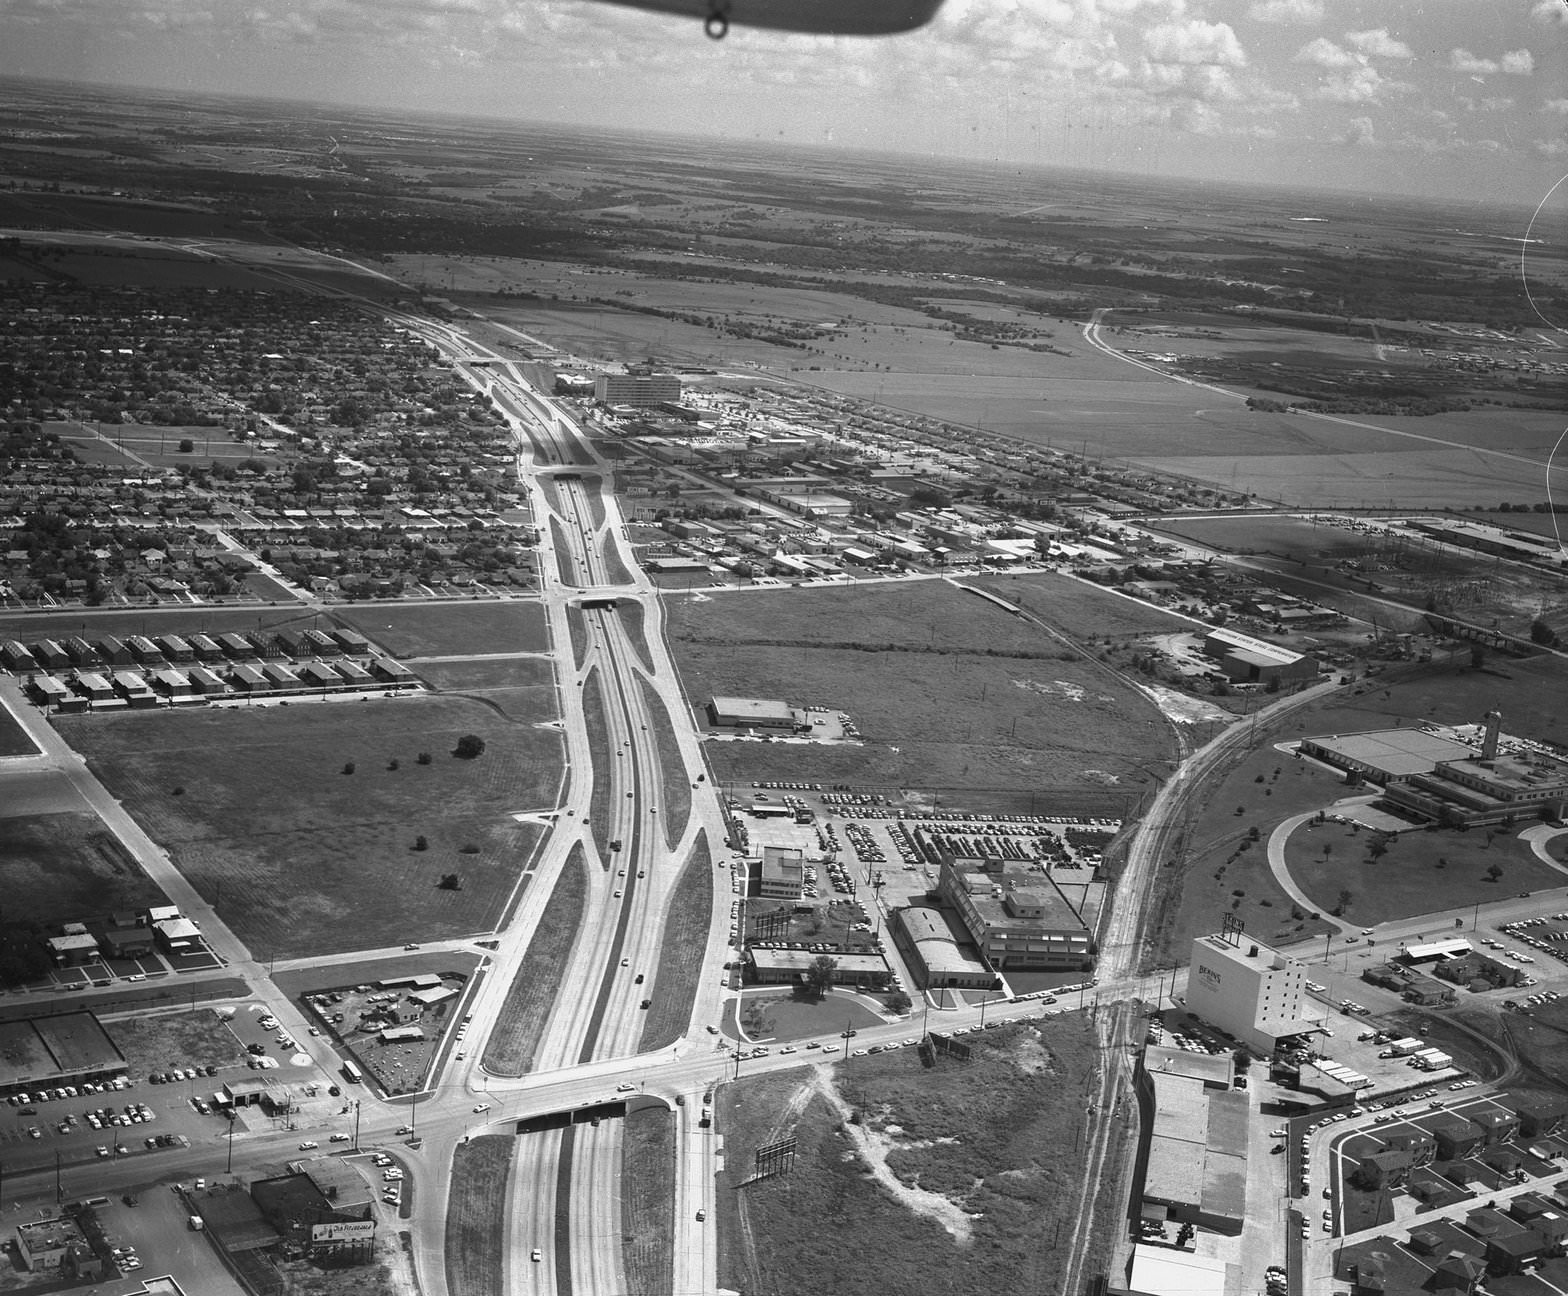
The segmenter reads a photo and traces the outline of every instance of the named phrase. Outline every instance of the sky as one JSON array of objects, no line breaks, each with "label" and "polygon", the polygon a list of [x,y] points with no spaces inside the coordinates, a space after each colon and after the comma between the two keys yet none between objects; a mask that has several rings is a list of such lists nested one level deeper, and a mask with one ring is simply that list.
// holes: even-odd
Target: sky
[{"label": "sky", "polygon": [[0,74],[420,110],[952,157],[1004,167],[1036,163],[1170,177],[1284,184],[1373,194],[1475,199],[1531,208],[1551,194],[1554,208],[1567,194],[1568,128],[1568,0],[947,0],[931,23],[916,32],[881,39],[810,36],[735,26],[723,42],[706,39],[699,21],[582,0],[0,0]]}]

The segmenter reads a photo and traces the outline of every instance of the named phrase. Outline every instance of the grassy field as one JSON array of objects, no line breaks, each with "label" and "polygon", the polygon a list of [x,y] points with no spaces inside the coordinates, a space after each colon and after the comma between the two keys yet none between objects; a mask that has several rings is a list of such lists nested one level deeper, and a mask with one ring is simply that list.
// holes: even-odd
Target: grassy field
[{"label": "grassy field", "polygon": [[0,891],[5,897],[4,911],[6,922],[32,922],[43,926],[101,916],[115,911],[168,903],[162,889],[146,875],[95,815],[84,813],[61,813],[0,818]]},{"label": "grassy field", "polygon": [[546,623],[540,603],[513,600],[504,602],[478,601],[407,605],[379,605],[339,609],[335,617],[399,658],[508,652],[542,652],[549,648]]},{"label": "grassy field", "polygon": [[441,692],[487,692],[497,690],[517,691],[536,690],[547,695],[547,701],[539,703],[538,711],[541,719],[553,718],[554,706],[553,668],[549,658],[529,656],[417,663],[418,673],[431,687]]},{"label": "grassy field", "polygon": [[[481,702],[458,698],[425,697],[304,707],[71,717],[56,722],[66,737],[253,950],[268,957],[302,956],[490,930],[539,838],[537,826],[515,823],[511,813],[554,804],[560,767],[559,738],[527,724],[510,723]],[[487,743],[482,757],[466,762],[451,755],[458,736],[473,732]],[[458,874],[460,890],[437,889],[445,873]]]},{"label": "grassy field", "polygon": [[622,1252],[629,1296],[668,1296],[673,1278],[673,1210],[676,1154],[674,1115],[662,1106],[651,1105],[629,1111],[624,1122],[621,1177]]},{"label": "grassy field", "polygon": [[[1216,928],[1219,915],[1229,909],[1245,919],[1246,929],[1267,940],[1290,941],[1321,935],[1326,926],[1296,917],[1268,871],[1261,841],[1237,853],[1252,826],[1265,839],[1276,823],[1290,815],[1331,805],[1336,799],[1367,790],[1346,788],[1341,776],[1273,749],[1273,743],[1310,735],[1348,734],[1427,721],[1453,723],[1479,720],[1491,706],[1504,707],[1506,731],[1541,740],[1568,740],[1568,698],[1559,706],[1561,663],[1546,658],[1504,662],[1480,671],[1439,662],[1399,669],[1335,692],[1271,730],[1259,729],[1252,751],[1203,789],[1178,854],[1184,867],[1163,870],[1157,897],[1148,910],[1158,916],[1151,956],[1156,967],[1186,960],[1191,937]],[[1415,897],[1399,898],[1377,870],[1397,857],[1392,849],[1379,865],[1364,865],[1364,849],[1334,851],[1330,857],[1340,880],[1328,885],[1316,880],[1318,867],[1299,879],[1309,893],[1332,908],[1342,888],[1353,891],[1351,917],[1370,923],[1378,920],[1379,904],[1403,905],[1401,913],[1431,911],[1448,891],[1433,896],[1426,883],[1450,888],[1446,873],[1467,874],[1465,895],[1492,900],[1538,884],[1546,870],[1497,844],[1474,865],[1436,869],[1438,856],[1462,857],[1435,844],[1478,835],[1419,832],[1407,836],[1402,851],[1427,860],[1414,871],[1423,886]],[[1504,879],[1495,885],[1476,878],[1495,859],[1504,865]],[[1306,854],[1322,863],[1321,847]]]},{"label": "grassy field", "polygon": [[[1060,1272],[1066,1238],[1063,1222],[1077,1207],[1076,1159],[1068,1153],[1084,1130],[1082,1096],[1092,1089],[1098,1063],[1086,1017],[1073,1014],[1038,1029],[1032,1024],[970,1037],[976,1052],[967,1063],[944,1059],[927,1072],[912,1048],[835,1067],[828,1071],[900,1183],[944,1196],[968,1218],[969,1240],[961,1241],[935,1220],[897,1201],[869,1177],[863,1155],[841,1130],[840,1112],[811,1087],[814,1071],[801,1069],[723,1087],[719,1102],[726,1148],[720,1262],[720,1284],[761,1296],[814,1292],[874,1296],[914,1291],[1047,1290]],[[745,1185],[758,1145],[791,1133],[799,1140],[792,1173]]]},{"label": "grassy field", "polygon": [[1078,640],[1101,637],[1175,632],[1191,625],[1186,619],[1088,582],[1053,573],[1030,573],[1011,576],[962,577],[963,583],[987,589]]},{"label": "grassy field", "polygon": [[604,869],[610,868],[609,835],[608,825],[610,798],[610,755],[607,722],[602,691],[603,675],[595,666],[582,689],[582,703],[586,736],[588,741],[593,779],[589,813],[595,843]]},{"label": "grassy field", "polygon": [[1308,822],[1293,832],[1285,854],[1292,877],[1321,910],[1334,909],[1347,891],[1352,898],[1343,913],[1353,921],[1369,924],[1505,899],[1521,891],[1562,886],[1562,875],[1540,861],[1511,834],[1494,835],[1481,829],[1464,832],[1450,829],[1404,833],[1393,840],[1379,859],[1368,853],[1377,841],[1377,834],[1330,822],[1318,825]]},{"label": "grassy field", "polygon": [[581,848],[576,846],[568,858],[520,966],[486,1046],[482,1061],[488,1070],[506,1076],[520,1076],[532,1069],[536,1047],[559,992],[568,956],[580,928],[588,880]]},{"label": "grassy field", "polygon": [[221,1017],[210,1008],[123,1018],[106,1023],[106,1031],[125,1057],[133,1075],[144,1076],[153,1071],[194,1064],[224,1067],[242,1064],[248,1055]]},{"label": "grassy field", "polygon": [[37,754],[37,746],[17,719],[4,707],[0,705],[0,757]]},{"label": "grassy field", "polygon": [[296,606],[262,607],[251,604],[245,607],[194,607],[187,605],[169,605],[120,610],[91,609],[52,613],[0,613],[0,638],[17,638],[27,644],[45,638],[62,638],[79,635],[93,642],[107,635],[122,637],[137,635],[246,633],[260,630],[330,628],[334,622],[345,619],[328,614],[324,622],[321,615]]},{"label": "grassy field", "polygon": [[482,1135],[460,1143],[454,1151],[451,1184],[446,1223],[445,1248],[447,1286],[451,1296],[496,1296],[504,1290],[507,1191],[515,1140],[510,1136]]},{"label": "grassy field", "polygon": [[713,743],[707,752],[721,781],[777,778],[913,789],[944,789],[944,804],[963,797],[994,806],[999,795],[1061,791],[1099,794],[1116,814],[1152,779],[1147,766],[1171,752],[1169,728],[1144,696],[1043,632],[974,596],[942,583],[922,582],[850,590],[818,589],[727,596],[683,606],[671,626],[671,641],[691,703],[700,708],[714,694],[771,697],[848,712],[866,740],[864,745]]},{"label": "grassy field", "polygon": [[667,708],[646,680],[638,680],[656,741],[661,775],[661,785],[659,801],[660,816],[667,845],[673,846],[682,835],[691,810],[691,784],[673,732]]},{"label": "grassy field", "polygon": [[649,994],[654,1002],[645,1017],[639,1051],[649,1052],[663,1047],[683,1035],[688,1025],[710,931],[712,914],[713,868],[707,836],[703,834],[685,865],[672,895],[660,946],[659,962]]}]

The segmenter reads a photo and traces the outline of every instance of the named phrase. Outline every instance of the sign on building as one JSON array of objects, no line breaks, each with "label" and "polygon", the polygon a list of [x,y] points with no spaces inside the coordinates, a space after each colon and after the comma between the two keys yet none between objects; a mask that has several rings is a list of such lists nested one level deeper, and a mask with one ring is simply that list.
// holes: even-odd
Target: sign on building
[{"label": "sign on building", "polygon": [[311,1239],[313,1244],[354,1241],[368,1242],[373,1239],[376,1225],[374,1220],[368,1221],[345,1221],[312,1225]]}]

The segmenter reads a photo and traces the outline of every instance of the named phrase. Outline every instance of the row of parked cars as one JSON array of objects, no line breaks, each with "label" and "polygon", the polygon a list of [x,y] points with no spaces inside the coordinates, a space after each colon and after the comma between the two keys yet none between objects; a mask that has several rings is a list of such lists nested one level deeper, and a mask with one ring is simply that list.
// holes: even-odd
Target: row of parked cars
[{"label": "row of parked cars", "polygon": [[210,1064],[202,1065],[193,1065],[186,1067],[173,1069],[166,1072],[153,1072],[148,1075],[149,1082],[155,1084],[176,1083],[196,1078],[214,1076],[218,1067]]},{"label": "row of parked cars", "polygon": [[117,1077],[113,1080],[102,1082],[87,1082],[82,1084],[48,1088],[8,1095],[6,1100],[9,1105],[27,1107],[38,1103],[66,1100],[80,1096],[127,1089],[134,1083],[125,1077]]}]

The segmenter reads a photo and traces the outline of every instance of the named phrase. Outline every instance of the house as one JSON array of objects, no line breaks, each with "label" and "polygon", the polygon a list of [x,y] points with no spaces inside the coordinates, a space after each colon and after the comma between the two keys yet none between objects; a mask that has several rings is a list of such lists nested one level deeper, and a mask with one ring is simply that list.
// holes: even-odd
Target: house
[{"label": "house", "polygon": [[1435,1268],[1431,1285],[1434,1291],[1459,1292],[1467,1296],[1476,1291],[1485,1275],[1485,1265],[1480,1259],[1459,1250],[1453,1250]]},{"label": "house", "polygon": [[1561,1127],[1568,1114],[1568,1103],[1558,1099],[1536,1098],[1515,1102],[1515,1109],[1518,1116],[1520,1133],[1526,1138],[1533,1139],[1554,1133]]},{"label": "house", "polygon": [[1514,1112],[1493,1108],[1475,1114],[1470,1118],[1481,1132],[1483,1145],[1489,1146],[1508,1141],[1513,1138],[1519,1127],[1519,1118]]},{"label": "house", "polygon": [[1437,1142],[1434,1136],[1419,1127],[1410,1127],[1397,1130],[1387,1135],[1383,1141],[1388,1148],[1405,1152],[1410,1156],[1412,1166],[1428,1166],[1435,1160],[1437,1152]]},{"label": "house", "polygon": [[1428,1119],[1427,1127],[1436,1140],[1439,1160],[1449,1161],[1469,1155],[1482,1141],[1483,1134],[1480,1128],[1468,1120],[1452,1113]]},{"label": "house", "polygon": [[1407,1180],[1412,1165],[1410,1154],[1402,1150],[1386,1149],[1362,1156],[1352,1177],[1357,1187],[1369,1192],[1402,1186]]}]

